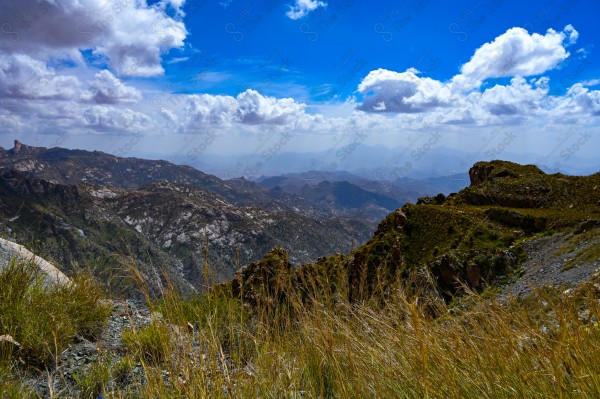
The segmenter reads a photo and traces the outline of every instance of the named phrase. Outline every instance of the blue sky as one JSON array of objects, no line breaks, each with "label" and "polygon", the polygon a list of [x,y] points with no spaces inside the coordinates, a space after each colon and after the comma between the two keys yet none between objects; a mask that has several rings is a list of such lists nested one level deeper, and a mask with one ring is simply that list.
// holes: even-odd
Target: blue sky
[{"label": "blue sky", "polygon": [[[227,176],[274,173],[264,165],[289,152],[310,154],[317,167],[365,169],[365,164],[398,172],[399,165],[439,164],[441,158],[466,159],[503,158],[543,165],[548,169],[576,172],[600,170],[596,154],[600,141],[600,76],[597,25],[600,3],[587,0],[556,0],[521,2],[504,0],[367,2],[355,0],[64,0],[59,3],[48,0],[0,1],[0,145],[10,147],[14,138],[33,145],[96,149],[121,155],[160,158],[196,165]],[[198,160],[222,158],[219,169]],[[380,147],[381,159],[368,155]],[[353,165],[343,155],[352,152]]]},{"label": "blue sky", "polygon": [[[458,73],[461,65],[468,61],[476,49],[513,27],[524,27],[531,32],[545,33],[548,28],[560,30],[570,23],[580,32],[579,48],[588,48],[590,65],[577,76],[558,70],[547,75],[552,79],[560,77],[559,93],[578,80],[598,78],[598,52],[592,51],[597,34],[594,30],[600,4],[587,1],[538,1],[526,2],[477,0],[456,2],[428,1],[367,2],[354,0],[330,1],[327,7],[321,7],[301,19],[291,20],[284,15],[290,6],[285,2],[233,0],[226,8],[210,1],[192,2],[183,9],[189,9],[186,25],[190,30],[189,42],[198,53],[185,52],[188,61],[166,66],[169,81],[182,82],[178,89],[182,92],[193,92],[200,89],[210,93],[236,95],[241,87],[251,86],[261,88],[265,95],[304,97],[316,102],[330,100],[337,94],[341,99],[354,94],[361,80],[370,70],[379,68],[400,71],[413,67],[438,80],[447,80]],[[191,87],[186,84],[200,75],[199,81]],[[319,89],[329,87],[330,91],[323,95]],[[175,50],[171,57],[182,58]]]}]

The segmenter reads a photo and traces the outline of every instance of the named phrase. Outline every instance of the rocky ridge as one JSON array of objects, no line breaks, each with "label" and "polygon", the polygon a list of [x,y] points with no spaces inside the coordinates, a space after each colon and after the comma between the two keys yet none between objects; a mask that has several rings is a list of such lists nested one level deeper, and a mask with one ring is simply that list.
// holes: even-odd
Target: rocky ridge
[{"label": "rocky ridge", "polygon": [[[586,279],[600,265],[600,173],[588,176],[547,175],[534,165],[522,165],[501,161],[476,163],[470,171],[471,185],[457,194],[423,198],[416,204],[407,204],[392,213],[381,222],[371,240],[348,254],[325,257],[296,269],[281,267],[273,269],[273,263],[285,256],[279,250],[239,271],[231,284],[245,289],[232,291],[252,303],[260,292],[284,292],[299,285],[301,291],[309,289],[302,282],[307,275],[323,275],[328,282],[336,273],[347,280],[349,300],[354,301],[366,299],[376,290],[419,270],[432,276],[436,289],[449,299],[466,287],[477,290],[502,286],[505,294],[522,295],[543,284],[560,285],[577,284]],[[291,282],[283,288],[279,285],[282,281]]]},{"label": "rocky ridge", "polygon": [[[202,189],[218,195],[229,203],[239,207],[250,206],[295,213],[325,221],[334,218],[342,217],[346,218],[369,219],[368,227],[364,231],[370,233],[379,219],[403,203],[397,200],[363,190],[349,183],[351,189],[344,187],[344,192],[350,195],[341,203],[320,198],[318,193],[295,193],[266,188],[242,177],[223,180],[185,165],[176,165],[166,161],[118,157],[104,152],[37,147],[27,145],[15,140],[15,147],[7,150],[0,148],[0,168],[12,169],[22,172],[27,172],[41,179],[58,184],[69,185],[83,183],[112,187],[128,190],[137,189],[151,184],[164,182],[187,185]],[[355,203],[347,203],[349,198],[355,198]]]}]

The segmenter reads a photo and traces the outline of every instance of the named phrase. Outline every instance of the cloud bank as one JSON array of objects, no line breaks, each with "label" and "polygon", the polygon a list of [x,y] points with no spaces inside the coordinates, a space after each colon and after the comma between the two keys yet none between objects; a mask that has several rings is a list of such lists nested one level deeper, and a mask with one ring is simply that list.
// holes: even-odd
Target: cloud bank
[{"label": "cloud bank", "polygon": [[[293,99],[268,96],[250,87],[235,95],[199,94],[176,94],[150,88],[135,86],[133,77],[157,76],[163,73],[162,57],[166,51],[183,46],[188,31],[182,21],[184,0],[162,0],[150,6],[144,1],[94,0],[27,0],[12,2],[0,0],[0,24],[10,24],[10,33],[0,35],[0,122],[7,132],[58,132],[72,134],[91,131],[97,134],[154,134],[201,133],[211,129],[233,132],[245,131],[254,132],[264,129],[337,134],[351,128],[375,132],[393,132],[440,126],[450,129],[519,125],[556,126],[574,121],[583,124],[597,124],[600,113],[600,91],[594,89],[599,81],[590,80],[574,84],[563,95],[552,95],[550,89],[553,83],[545,74],[557,68],[570,57],[582,57],[577,50],[571,50],[580,35],[573,26],[567,25],[561,32],[549,28],[544,34],[530,33],[520,27],[512,28],[477,48],[455,76],[444,82],[425,75],[414,68],[398,71],[379,68],[371,71],[357,83],[356,97],[325,106],[340,109],[329,117],[319,113],[319,105],[310,106]],[[289,18],[298,19],[327,4],[321,1],[297,0],[287,13]],[[107,62],[90,62],[90,54]],[[493,83],[492,79],[503,79],[501,83]]]},{"label": "cloud bank", "polygon": [[[402,72],[379,69],[371,71],[360,83],[357,90],[364,98],[355,109],[371,114],[385,114],[409,127],[414,127],[415,113],[424,125],[436,124],[485,126],[518,124],[535,118],[548,122],[572,121],[576,116],[584,121],[598,115],[600,91],[590,90],[584,82],[573,85],[564,96],[549,95],[550,79],[541,75],[560,66],[561,62],[572,55],[566,49],[577,41],[578,33],[573,26],[567,25],[561,33],[549,28],[545,35],[535,33],[530,34],[523,28],[512,28],[493,40],[476,49],[471,59],[460,68],[460,73],[445,82],[421,76],[414,67]],[[492,78],[511,78],[510,84],[498,84],[486,88],[483,83]]]}]

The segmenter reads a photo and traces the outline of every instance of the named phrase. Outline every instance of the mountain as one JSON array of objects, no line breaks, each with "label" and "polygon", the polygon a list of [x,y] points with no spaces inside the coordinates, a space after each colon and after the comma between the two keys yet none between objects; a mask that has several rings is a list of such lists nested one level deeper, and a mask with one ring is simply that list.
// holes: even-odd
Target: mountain
[{"label": "mountain", "polygon": [[256,180],[259,185],[271,189],[280,189],[287,193],[296,194],[318,204],[333,206],[342,210],[354,209],[364,217],[374,217],[379,220],[384,217],[390,212],[409,202],[415,202],[422,196],[440,193],[447,194],[458,191],[467,185],[468,177],[467,173],[450,176],[429,178],[421,180],[405,177],[392,180],[370,179],[342,171],[332,172],[313,170],[300,173],[292,173],[276,176],[262,176]]},{"label": "mountain", "polygon": [[234,270],[241,265],[260,258],[276,245],[289,249],[294,262],[303,263],[333,252],[350,250],[355,243],[369,238],[363,233],[364,227],[344,220],[321,221],[285,211],[236,206],[216,194],[193,186],[173,183],[156,183],[137,189],[128,190],[85,183],[64,185],[37,178],[30,173],[4,169],[0,175],[0,226],[5,235],[44,254],[67,271],[80,267],[91,267],[98,276],[118,290],[128,287],[127,279],[120,279],[133,261],[157,290],[165,283],[162,272],[166,271],[170,279],[185,291],[205,283],[203,274],[206,248],[212,277],[217,282],[232,276]]},{"label": "mountain", "polygon": [[[333,255],[297,268],[289,268],[286,251],[275,249],[263,259],[240,269],[232,282],[228,283],[234,294],[255,301],[266,293],[277,297],[266,302],[280,303],[292,290],[311,297],[313,290],[334,292],[345,285],[350,301],[365,300],[376,292],[385,293],[398,279],[403,280],[417,272],[423,286],[429,284],[449,299],[467,287],[479,291],[489,286],[504,286],[506,291],[516,294],[526,293],[530,287],[546,283],[554,285],[580,283],[600,267],[600,173],[587,176],[568,176],[560,174],[546,174],[536,166],[500,161],[476,163],[469,171],[470,186],[455,194],[421,198],[416,204],[406,204],[387,216],[369,241],[347,255]],[[281,286],[281,281],[290,282]]]},{"label": "mountain", "polygon": [[[357,214],[346,204],[315,197],[312,193],[295,192],[284,190],[274,190],[241,177],[225,180],[184,165],[176,165],[166,161],[134,158],[124,158],[97,151],[72,150],[61,148],[49,148],[28,146],[16,140],[14,148],[7,150],[0,148],[0,168],[12,169],[23,172],[29,172],[42,179],[58,184],[77,184],[82,182],[124,189],[136,189],[153,183],[166,182],[193,186],[216,194],[235,206],[251,206],[281,211],[292,212],[324,221],[340,217],[350,219]],[[366,228],[362,233],[369,234],[375,229],[378,220],[402,203],[390,203],[389,199],[379,198],[372,204],[364,199],[358,200],[367,207],[371,205],[380,210],[370,215],[370,224],[357,222],[357,226]],[[360,215],[360,219],[364,219],[364,215]]]},{"label": "mountain", "polygon": [[324,212],[341,212],[359,218],[368,218],[379,220],[393,210],[401,206],[406,202],[372,191],[365,190],[358,185],[345,180],[334,181],[326,180],[308,179],[298,176],[277,176],[275,177],[265,178],[258,183],[262,186],[268,188],[273,192],[284,192],[294,194],[314,204]]}]

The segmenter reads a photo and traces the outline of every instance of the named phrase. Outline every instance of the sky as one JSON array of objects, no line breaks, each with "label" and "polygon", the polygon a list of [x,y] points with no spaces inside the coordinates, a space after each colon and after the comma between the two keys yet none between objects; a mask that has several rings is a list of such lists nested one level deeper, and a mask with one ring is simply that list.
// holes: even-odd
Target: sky
[{"label": "sky", "polygon": [[[314,167],[347,169],[351,153],[356,169],[381,166],[436,164],[444,156],[459,159],[511,159],[574,173],[600,170],[600,61],[597,25],[600,3],[590,0],[554,0],[538,1],[478,0],[453,2],[426,0],[373,1],[341,0],[0,0],[0,146],[10,148],[15,138],[29,145],[100,150],[122,156],[161,158],[211,169],[206,160],[222,159],[230,176],[275,173],[264,165],[289,153],[312,154]],[[372,157],[374,148],[386,156]]]}]

